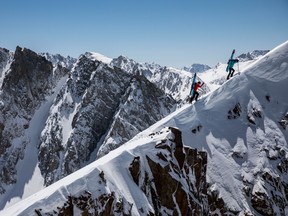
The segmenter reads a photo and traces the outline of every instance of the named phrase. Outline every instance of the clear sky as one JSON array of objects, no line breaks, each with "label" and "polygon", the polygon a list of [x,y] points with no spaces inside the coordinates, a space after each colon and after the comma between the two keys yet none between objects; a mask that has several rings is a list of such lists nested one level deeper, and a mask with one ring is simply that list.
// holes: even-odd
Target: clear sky
[{"label": "clear sky", "polygon": [[0,46],[14,51],[17,45],[31,49],[37,52],[49,52],[53,54],[59,53],[65,56],[69,55],[75,57],[88,51],[97,52],[112,58],[124,55],[139,62],[153,62],[163,65],[177,67],[189,66],[193,63],[201,63],[213,66],[219,62],[226,62],[230,55],[232,49],[236,49],[236,55],[257,49],[271,49],[288,40],[288,0],[180,0],[74,0],[0,0]]}]

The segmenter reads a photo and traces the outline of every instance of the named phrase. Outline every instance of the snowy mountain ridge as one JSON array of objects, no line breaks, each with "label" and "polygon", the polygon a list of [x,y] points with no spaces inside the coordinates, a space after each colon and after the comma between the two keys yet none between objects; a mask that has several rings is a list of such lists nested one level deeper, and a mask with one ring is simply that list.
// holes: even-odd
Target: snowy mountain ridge
[{"label": "snowy mountain ridge", "polygon": [[207,65],[203,64],[195,63],[193,64],[189,67],[183,67],[183,70],[188,71],[194,73],[200,73],[205,71],[211,69],[211,67]]},{"label": "snowy mountain ridge", "polygon": [[2,84],[0,95],[0,140],[1,144],[0,153],[0,208],[10,205],[52,183],[86,165],[127,141],[135,135],[176,109],[176,102],[173,98],[140,74],[132,74],[117,67],[112,67],[106,62],[98,62],[99,54],[87,53],[81,56],[76,60],[67,58],[63,58],[59,55],[38,54],[28,49],[17,47],[13,53],[5,49],[1,50],[1,80]]},{"label": "snowy mountain ridge", "polygon": [[246,53],[246,54],[244,53],[238,56],[237,58],[241,61],[244,62],[242,61],[247,61],[254,60],[262,56],[263,56],[269,52],[269,50],[254,50],[254,51]]},{"label": "snowy mountain ridge", "polygon": [[[169,115],[141,133],[125,144],[82,169],[72,174],[28,198],[3,211],[3,215],[53,214],[107,213],[117,215],[176,215],[196,214],[201,215],[286,215],[288,211],[287,189],[288,183],[288,148],[287,144],[288,104],[286,97],[288,78],[288,41],[281,45],[253,63],[239,75],[226,82],[219,88],[208,94],[193,105],[186,105]],[[167,182],[170,187],[163,187],[163,182]]]},{"label": "snowy mountain ridge", "polygon": [[65,57],[59,54],[55,54],[43,53],[38,54],[44,57],[53,64],[54,67],[58,67],[56,66],[59,65],[66,68],[70,69],[72,68],[74,63],[75,63],[77,59],[74,58],[69,56]]}]

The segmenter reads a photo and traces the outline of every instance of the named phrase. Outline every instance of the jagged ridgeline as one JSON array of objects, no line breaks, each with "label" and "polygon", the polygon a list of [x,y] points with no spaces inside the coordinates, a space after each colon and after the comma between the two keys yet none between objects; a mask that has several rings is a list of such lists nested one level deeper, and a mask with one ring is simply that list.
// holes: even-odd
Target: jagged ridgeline
[{"label": "jagged ridgeline", "polygon": [[[1,101],[1,136],[3,140],[1,159],[2,177],[2,191],[5,196],[9,195],[11,183],[35,181],[35,174],[38,170],[44,185],[54,184],[4,210],[5,215],[82,215],[253,215],[287,215],[287,159],[288,152],[287,141],[288,103],[286,99],[288,76],[288,41],[265,55],[252,63],[249,56],[249,66],[241,74],[230,79],[192,105],[188,104],[173,112],[183,101],[190,90],[192,73],[153,64],[141,64],[122,56],[116,59],[99,61],[92,52],[81,55],[70,67],[64,64],[51,62],[27,49],[16,48],[15,54],[3,49],[4,62],[1,73],[2,92]],[[16,56],[20,56],[28,62],[24,80],[22,72],[17,72],[18,79],[14,81],[16,85],[23,87],[24,97],[10,84],[9,88],[6,80],[12,80],[10,73],[16,73],[15,69]],[[40,84],[27,82],[35,77],[47,81],[42,85],[46,90],[39,90]],[[32,53],[33,59],[22,57],[28,52]],[[221,64],[217,70],[225,69],[227,65]],[[15,169],[21,165],[25,168],[26,176],[22,169]],[[201,73],[203,78],[208,74],[209,70]],[[42,71],[41,76],[34,71]],[[248,62],[239,62],[247,66]],[[39,62],[36,67],[33,62]]]},{"label": "jagged ridgeline", "polygon": [[[26,48],[17,47],[15,52],[0,48],[0,72],[1,78],[0,107],[1,111],[0,116],[0,190],[1,194],[9,193],[8,185],[29,180],[35,171],[39,169],[43,180],[43,185],[48,185],[81,168],[97,158],[101,157],[131,139],[137,134],[175,110],[177,105],[181,104],[186,96],[185,90],[189,90],[190,82],[190,76],[155,64],[140,64],[123,56],[103,62],[98,60],[93,53],[86,53],[77,59],[44,53],[38,54]],[[24,178],[20,173],[26,172]],[[16,168],[22,167],[23,171]],[[6,204],[1,202],[2,207]]]}]

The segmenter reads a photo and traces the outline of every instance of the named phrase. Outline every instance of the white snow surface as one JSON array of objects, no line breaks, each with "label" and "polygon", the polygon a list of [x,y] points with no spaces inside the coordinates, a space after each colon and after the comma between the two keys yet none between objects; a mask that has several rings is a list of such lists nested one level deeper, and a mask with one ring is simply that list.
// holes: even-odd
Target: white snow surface
[{"label": "white snow surface", "polygon": [[88,56],[93,60],[97,60],[102,62],[106,64],[110,64],[110,63],[112,60],[113,59],[106,56],[96,52],[88,52],[84,55]]},{"label": "white snow surface", "polygon": [[[262,183],[254,178],[254,174],[262,170],[266,169],[273,174],[273,170],[268,161],[264,148],[270,148],[277,144],[277,146],[288,152],[287,141],[288,135],[287,131],[281,129],[274,121],[280,119],[287,112],[288,104],[286,93],[288,89],[288,41],[287,41],[242,70],[240,75],[234,77],[228,81],[224,81],[223,85],[203,97],[195,104],[184,106],[147,129],[122,146],[96,161],[46,188],[2,211],[0,215],[35,215],[34,209],[42,207],[43,211],[51,209],[65,202],[69,194],[76,194],[84,190],[97,194],[97,186],[95,182],[88,181],[103,171],[110,187],[121,192],[129,202],[133,203],[132,215],[140,215],[137,209],[144,206],[148,209],[152,209],[142,192],[135,184],[127,171],[132,159],[137,155],[148,154],[153,150],[153,144],[170,135],[165,133],[152,138],[148,135],[154,132],[165,130],[168,126],[179,128],[182,132],[183,144],[208,152],[207,180],[214,188],[220,191],[220,196],[230,208],[239,211],[244,215],[244,209],[250,209],[250,205],[247,201],[242,191],[244,179],[256,185],[253,190],[262,190]],[[260,109],[263,115],[261,119],[254,119],[260,123],[261,127],[257,127],[240,118],[231,120],[227,118],[227,112],[235,106],[238,102],[247,106],[242,108],[242,115],[249,115],[250,109],[255,108]],[[233,151],[243,155],[244,159],[240,161],[235,160],[232,156]],[[190,130],[202,124],[202,130],[194,135]],[[271,95],[271,102],[267,101],[263,95]],[[202,73],[200,78],[208,77],[207,73]]]}]

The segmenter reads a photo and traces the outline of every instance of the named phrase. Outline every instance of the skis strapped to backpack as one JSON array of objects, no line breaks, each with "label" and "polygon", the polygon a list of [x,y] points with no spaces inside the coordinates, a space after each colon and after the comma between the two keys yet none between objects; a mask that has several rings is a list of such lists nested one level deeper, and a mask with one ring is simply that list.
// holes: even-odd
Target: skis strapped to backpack
[{"label": "skis strapped to backpack", "polygon": [[229,71],[229,67],[230,63],[233,58],[235,51],[235,49],[233,49],[231,56],[228,61],[226,69],[226,73],[227,72]]},{"label": "skis strapped to backpack", "polygon": [[191,87],[190,96],[193,97],[194,93],[194,89],[196,81],[196,74],[198,73],[195,73],[193,78]]}]

